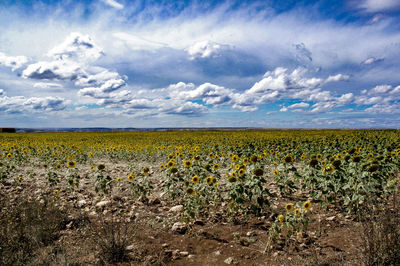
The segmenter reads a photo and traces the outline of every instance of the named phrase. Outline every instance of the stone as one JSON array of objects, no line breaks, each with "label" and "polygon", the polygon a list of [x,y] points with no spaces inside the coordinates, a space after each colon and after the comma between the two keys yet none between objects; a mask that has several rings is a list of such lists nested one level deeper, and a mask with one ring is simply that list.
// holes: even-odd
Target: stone
[{"label": "stone", "polygon": [[106,201],[101,201],[96,204],[95,206],[98,208],[105,208],[103,207],[107,206],[111,204],[111,201],[105,200]]},{"label": "stone", "polygon": [[130,245],[126,247],[126,249],[129,253],[130,252],[135,250],[135,246],[134,245]]},{"label": "stone", "polygon": [[189,255],[189,252],[185,251],[181,251],[179,254],[181,255],[179,256],[185,257]]},{"label": "stone", "polygon": [[232,264],[233,264],[234,260],[234,258],[232,257],[230,257],[226,259],[225,258],[224,263],[229,265]]},{"label": "stone", "polygon": [[177,205],[169,209],[169,212],[179,213],[179,212],[183,211],[184,207],[183,205]]},{"label": "stone", "polygon": [[81,201],[77,201],[79,202],[77,203],[80,208],[84,207],[87,203],[86,200],[79,200]]},{"label": "stone", "polygon": [[177,223],[174,223],[171,229],[172,232],[175,233],[181,234],[185,234],[187,230],[187,225],[185,223],[179,222],[175,222]]}]

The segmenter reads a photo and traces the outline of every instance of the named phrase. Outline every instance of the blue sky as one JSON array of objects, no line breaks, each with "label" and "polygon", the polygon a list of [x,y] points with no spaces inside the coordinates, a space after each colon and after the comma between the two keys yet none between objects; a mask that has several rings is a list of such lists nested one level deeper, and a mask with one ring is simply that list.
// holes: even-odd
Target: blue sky
[{"label": "blue sky", "polygon": [[50,0],[42,1],[2,0],[0,6],[0,127],[235,127],[312,128],[400,128],[400,0],[287,1],[141,1],[115,0],[60,1]]}]

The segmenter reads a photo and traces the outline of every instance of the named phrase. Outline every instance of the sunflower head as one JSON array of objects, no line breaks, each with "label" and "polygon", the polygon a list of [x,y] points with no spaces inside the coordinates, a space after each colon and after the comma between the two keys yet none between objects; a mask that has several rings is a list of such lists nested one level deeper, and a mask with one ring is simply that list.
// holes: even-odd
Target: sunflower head
[{"label": "sunflower head", "polygon": [[209,175],[206,179],[207,184],[210,185],[214,183],[215,181],[214,177],[210,176]]},{"label": "sunflower head", "polygon": [[285,206],[286,211],[288,212],[292,212],[294,209],[294,205],[291,203],[287,203]]},{"label": "sunflower head", "polygon": [[274,177],[275,176],[278,176],[279,174],[279,172],[276,168],[273,172]]},{"label": "sunflower head", "polygon": [[74,168],[76,166],[76,162],[74,161],[69,161],[68,164],[69,169],[70,168]]},{"label": "sunflower head", "polygon": [[188,168],[191,167],[192,163],[191,161],[185,160],[184,162],[184,166]]},{"label": "sunflower head", "polygon": [[199,183],[200,179],[199,176],[193,176],[192,178],[192,182],[195,183]]},{"label": "sunflower head", "polygon": [[332,165],[336,168],[340,167],[341,163],[341,160],[336,160],[332,162]]},{"label": "sunflower head", "polygon": [[252,155],[250,156],[250,160],[252,163],[256,163],[258,160],[258,156],[256,155]]},{"label": "sunflower head", "polygon": [[130,173],[127,178],[129,181],[133,181],[134,179],[134,174],[132,173]]},{"label": "sunflower head", "polygon": [[295,212],[295,216],[300,216],[301,212],[299,208],[296,208],[294,214]]},{"label": "sunflower head", "polygon": [[214,164],[213,166],[214,170],[218,170],[220,167],[220,165],[218,164]]},{"label": "sunflower head", "polygon": [[353,158],[353,162],[357,163],[361,161],[361,157],[360,156],[356,156],[354,157]]},{"label": "sunflower head", "polygon": [[237,180],[237,178],[236,177],[231,175],[228,179],[229,182],[232,183],[236,182]]},{"label": "sunflower head", "polygon": [[280,214],[279,216],[278,214],[278,218],[279,222],[283,223],[285,219],[284,215]]},{"label": "sunflower head", "polygon": [[245,172],[245,170],[243,168],[239,170],[238,173],[239,176],[243,176]]},{"label": "sunflower head", "polygon": [[368,168],[368,172],[372,173],[377,171],[379,169],[379,165],[375,164],[372,165]]},{"label": "sunflower head", "polygon": [[105,169],[105,165],[103,164],[99,164],[97,167],[98,171],[99,169],[100,171]]},{"label": "sunflower head", "polygon": [[186,193],[189,195],[194,195],[194,189],[192,187],[188,187],[187,189],[186,187]]},{"label": "sunflower head", "polygon": [[170,173],[174,174],[178,172],[178,169],[176,167],[172,167],[170,170]]},{"label": "sunflower head", "polygon": [[312,205],[310,201],[309,200],[305,202],[304,202],[303,206],[306,211],[309,211],[311,209]]}]

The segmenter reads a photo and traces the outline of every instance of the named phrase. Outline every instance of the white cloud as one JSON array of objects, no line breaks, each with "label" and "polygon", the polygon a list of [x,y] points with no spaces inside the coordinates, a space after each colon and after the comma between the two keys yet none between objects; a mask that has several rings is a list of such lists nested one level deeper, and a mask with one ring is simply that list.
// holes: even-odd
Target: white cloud
[{"label": "white cloud", "polygon": [[399,103],[389,104],[385,103],[387,104],[374,104],[374,105],[370,107],[365,109],[365,111],[369,113],[382,114],[396,114],[400,113],[400,105]]},{"label": "white cloud", "polygon": [[291,105],[286,108],[290,109],[295,109],[308,108],[310,105],[309,104],[304,102],[299,102],[301,103],[296,103]]},{"label": "white cloud", "polygon": [[64,42],[50,50],[48,53],[48,56],[61,60],[65,60],[67,59],[79,61],[95,60],[104,54],[103,50],[93,42],[92,38],[88,35],[85,35],[78,32],[72,32],[65,40]]},{"label": "white cloud", "polygon": [[100,85],[111,79],[119,79],[120,75],[116,72],[112,72],[106,69],[100,68],[98,73],[92,74],[94,75],[89,75],[78,78],[75,83],[76,86],[80,86],[82,87],[87,86]]},{"label": "white cloud", "polygon": [[24,56],[8,56],[1,52],[0,53],[0,65],[5,65],[3,66],[9,67],[14,71],[22,67],[28,62],[28,58]]},{"label": "white cloud", "polygon": [[62,85],[55,83],[39,82],[33,85],[34,88],[42,89],[55,88],[62,88]]},{"label": "white cloud", "polygon": [[118,2],[114,0],[103,0],[104,3],[114,8],[119,9],[123,9],[124,7],[124,5],[123,5]]},{"label": "white cloud", "polygon": [[370,65],[375,63],[380,62],[384,60],[384,58],[380,58],[370,57],[368,58],[361,63],[361,64],[366,65]]},{"label": "white cloud", "polygon": [[186,49],[187,53],[189,54],[191,59],[204,58],[216,57],[220,55],[223,50],[225,50],[229,49],[229,45],[224,45],[213,42],[206,40],[208,41],[203,41],[197,42],[192,45]]},{"label": "white cloud", "polygon": [[400,8],[400,2],[397,0],[362,0],[358,2],[359,9],[360,8],[365,9],[366,12],[371,12],[371,13],[383,11],[394,10]]},{"label": "white cloud", "polygon": [[58,60],[49,62],[42,61],[29,65],[22,73],[23,78],[39,79],[56,80],[74,80],[78,78],[86,75],[86,74],[79,64],[73,62],[61,60]]},{"label": "white cloud", "polygon": [[330,76],[325,80],[326,83],[333,82],[345,81],[349,80],[350,76],[348,75],[340,74],[336,74],[338,75]]},{"label": "white cloud", "polygon": [[41,112],[45,111],[47,112],[64,110],[68,104],[68,101],[63,98],[57,97],[35,97],[27,98],[23,96],[17,96],[9,97],[4,95],[0,95],[0,111],[7,113],[13,113],[36,112]]},{"label": "white cloud", "polygon": [[99,87],[90,87],[84,88],[79,90],[78,95],[83,96],[89,96],[95,98],[106,98],[109,96],[106,94],[117,90],[126,85],[126,82],[122,79],[111,79],[106,81]]},{"label": "white cloud", "polygon": [[379,85],[375,87],[370,90],[368,94],[370,95],[375,94],[383,94],[389,92],[392,88],[392,86],[390,85]]},{"label": "white cloud", "polygon": [[0,89],[0,96],[6,95],[5,94],[5,93],[3,89]]}]

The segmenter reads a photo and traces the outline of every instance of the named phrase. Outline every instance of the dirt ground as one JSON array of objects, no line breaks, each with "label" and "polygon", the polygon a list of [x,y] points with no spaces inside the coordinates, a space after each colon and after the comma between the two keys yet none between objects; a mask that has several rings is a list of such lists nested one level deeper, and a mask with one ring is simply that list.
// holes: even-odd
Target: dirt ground
[{"label": "dirt ground", "polygon": [[[117,263],[117,265],[316,265],[362,265],[362,227],[354,218],[332,208],[323,208],[314,202],[311,216],[313,221],[308,231],[299,239],[293,239],[285,246],[276,246],[272,249],[266,249],[269,229],[274,219],[274,214],[268,207],[260,217],[251,216],[229,217],[224,213],[212,209],[207,217],[201,218],[185,227],[181,233],[170,230],[176,222],[180,222],[180,211],[170,211],[176,205],[159,189],[160,181],[160,172],[154,167],[152,180],[155,190],[147,200],[132,197],[124,182],[115,187],[110,195],[101,196],[95,193],[93,187],[93,175],[88,166],[79,166],[82,177],[80,188],[73,191],[65,185],[56,187],[61,191],[54,201],[57,206],[68,211],[68,218],[54,245],[63,249],[58,258],[53,260],[53,264],[65,263],[72,265],[102,265],[101,261],[98,257],[99,250],[90,237],[91,224],[100,219],[123,219],[124,225],[133,228],[134,236],[128,240],[128,257],[125,262]],[[24,176],[23,181],[17,182],[12,178],[0,185],[0,192],[16,201],[23,195],[40,201],[45,195],[52,196],[54,189],[45,183],[47,169],[38,164],[32,164],[21,168],[15,176]],[[105,162],[107,168],[116,176],[126,177],[129,170],[125,164],[116,165]],[[292,199],[277,199],[275,208]],[[116,213],[123,213],[123,218],[119,218]]]}]

